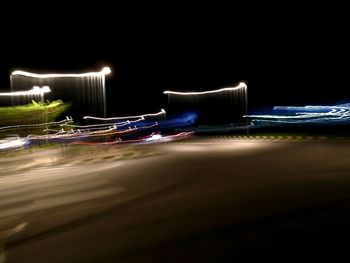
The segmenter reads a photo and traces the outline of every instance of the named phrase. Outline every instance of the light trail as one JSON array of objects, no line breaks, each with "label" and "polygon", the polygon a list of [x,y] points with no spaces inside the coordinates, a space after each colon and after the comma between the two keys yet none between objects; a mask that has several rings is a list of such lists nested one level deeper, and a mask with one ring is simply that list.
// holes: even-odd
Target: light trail
[{"label": "light trail", "polygon": [[19,148],[27,145],[28,143],[29,142],[25,139],[17,137],[16,139],[10,138],[2,140],[0,140],[0,150],[6,150]]},{"label": "light trail", "polygon": [[99,76],[103,76],[107,75],[111,73],[111,69],[108,67],[104,67],[101,71],[97,72],[91,72],[76,74],[59,74],[55,73],[43,74],[34,73],[18,70],[12,72],[11,75],[15,76],[17,75],[35,78],[51,78],[70,77],[84,77]]},{"label": "light trail", "polygon": [[350,122],[350,103],[346,104],[342,104],[333,106],[304,106],[306,107],[298,106],[277,106],[273,108],[272,113],[270,111],[268,114],[246,115],[243,117],[250,118],[253,122],[260,123],[266,123],[299,124],[305,124],[309,123],[320,124],[347,123]]},{"label": "light trail", "polygon": [[75,144],[88,145],[112,145],[117,144],[138,143],[147,143],[145,144],[160,142],[166,142],[170,141],[183,139],[187,138],[192,135],[193,135],[193,132],[180,132],[180,133],[172,135],[168,135],[164,136],[159,133],[152,133],[151,135],[135,139],[125,140],[121,140],[123,139],[119,138],[116,140],[111,141],[107,142],[86,142],[80,141],[73,143]]},{"label": "light trail", "polygon": [[72,118],[66,117],[67,118],[61,121],[56,122],[52,122],[36,124],[28,124],[18,125],[8,126],[0,127],[0,130],[12,129],[26,127],[37,127],[51,125],[62,125],[64,123],[68,123],[73,122]]},{"label": "light trail", "polygon": [[236,87],[231,87],[223,88],[215,90],[210,91],[198,92],[185,92],[167,91],[162,92],[165,94],[171,94],[184,96],[201,95],[216,93],[218,93],[228,91],[233,91],[241,89],[243,89],[247,88],[247,86],[244,82],[240,82]]},{"label": "light trail", "polygon": [[76,128],[89,129],[87,128],[104,127],[111,127],[109,126],[118,127],[122,127],[127,125],[133,123],[139,122],[144,120],[144,118],[139,118],[139,119],[132,121],[129,120],[121,122],[115,123],[98,124],[88,125],[80,125],[64,124],[60,126],[66,125],[64,126],[67,126]]},{"label": "light trail", "polygon": [[0,93],[0,96],[18,96],[35,95],[42,95],[46,93],[51,92],[51,90],[48,86],[44,86],[41,88],[37,86],[34,86],[32,89],[25,91],[8,92],[4,93]]},{"label": "light trail", "polygon": [[157,113],[146,114],[142,115],[128,116],[120,117],[116,117],[104,118],[89,116],[85,116],[82,118],[87,119],[103,121],[117,120],[130,119],[142,118],[144,119],[146,117],[151,117],[162,116],[166,114],[166,111],[163,109],[161,109],[161,111]]},{"label": "light trail", "polygon": [[26,137],[30,142],[37,141],[56,142],[60,142],[69,140],[78,141],[82,139],[87,140],[85,139],[90,139],[98,137],[116,136],[120,136],[134,131],[145,129],[149,129],[158,126],[158,122],[154,122],[154,124],[150,125],[146,125],[138,127],[128,127],[127,129],[119,130],[113,127],[108,127],[108,129],[103,129],[95,131],[86,131],[78,129],[76,130],[72,129],[68,131],[61,130],[57,130],[49,129],[44,131],[51,131],[55,132],[54,134],[36,135],[31,134]]}]

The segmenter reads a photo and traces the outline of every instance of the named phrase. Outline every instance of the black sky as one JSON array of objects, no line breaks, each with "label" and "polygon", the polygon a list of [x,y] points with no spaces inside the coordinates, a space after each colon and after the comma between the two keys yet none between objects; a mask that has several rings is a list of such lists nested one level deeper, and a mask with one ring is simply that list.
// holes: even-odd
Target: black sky
[{"label": "black sky", "polygon": [[162,94],[162,90],[209,90],[246,81],[248,85],[250,108],[277,105],[298,105],[322,103],[333,103],[344,100],[350,100],[350,93],[348,76],[349,64],[348,18],[341,8],[331,9],[326,6],[297,7],[293,6],[256,8],[227,6],[219,10],[207,6],[204,12],[200,6],[188,7],[168,7],[156,6],[148,12],[143,7],[126,9],[101,4],[100,8],[92,5],[88,9],[63,5],[44,8],[15,18],[26,27],[14,26],[13,21],[2,21],[2,38],[0,72],[0,89],[4,90],[9,87],[9,73],[15,69],[26,69],[30,71],[49,72],[55,71],[60,72],[95,70],[106,64],[112,67],[114,73],[107,79],[108,113],[113,114],[124,114],[158,110],[166,106],[166,97]]}]

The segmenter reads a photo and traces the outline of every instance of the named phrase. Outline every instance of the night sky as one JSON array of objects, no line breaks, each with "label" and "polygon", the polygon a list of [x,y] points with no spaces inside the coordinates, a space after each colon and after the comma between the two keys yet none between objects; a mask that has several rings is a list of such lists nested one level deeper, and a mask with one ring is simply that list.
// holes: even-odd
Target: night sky
[{"label": "night sky", "polygon": [[[335,103],[341,101],[350,100],[350,94],[348,73],[349,67],[349,46],[346,14],[326,7],[313,6],[307,9],[303,7],[275,7],[268,12],[258,8],[254,10],[249,7],[229,7],[214,11],[209,5],[204,12],[200,6],[188,7],[154,7],[152,12],[145,11],[142,6],[125,9],[106,5],[91,6],[87,9],[78,7],[69,7],[63,5],[56,7],[47,6],[46,9],[14,17],[27,27],[22,28],[13,25],[13,21],[1,20],[1,38],[0,89],[4,91],[9,89],[9,73],[16,68],[36,72],[79,72],[99,70],[105,64],[112,68],[113,74],[107,78],[108,115],[156,112],[167,106],[167,97],[161,93],[165,90],[201,91],[219,88],[245,81],[248,85],[249,109],[277,105],[295,105]],[[43,24],[50,26],[50,30],[44,29]]]}]

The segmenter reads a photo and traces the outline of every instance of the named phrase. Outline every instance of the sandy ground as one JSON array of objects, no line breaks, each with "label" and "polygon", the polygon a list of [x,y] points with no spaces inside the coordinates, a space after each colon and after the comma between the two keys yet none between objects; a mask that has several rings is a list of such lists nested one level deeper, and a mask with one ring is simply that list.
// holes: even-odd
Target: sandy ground
[{"label": "sandy ground", "polygon": [[21,224],[27,226],[19,233],[0,238],[7,255],[7,262],[234,262],[247,262],[265,260],[280,262],[289,262],[323,259],[332,261],[347,255],[350,217],[350,143],[321,141],[297,142],[228,140],[206,140],[143,146],[132,148],[118,148],[93,151],[89,154],[59,149],[49,149],[26,153],[29,161],[20,154],[0,158],[7,172],[0,172],[0,234]]}]

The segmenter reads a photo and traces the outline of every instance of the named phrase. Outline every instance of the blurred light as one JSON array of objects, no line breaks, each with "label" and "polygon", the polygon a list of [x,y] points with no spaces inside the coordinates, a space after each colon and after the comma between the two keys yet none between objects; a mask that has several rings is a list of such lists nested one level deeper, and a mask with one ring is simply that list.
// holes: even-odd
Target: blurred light
[{"label": "blurred light", "polygon": [[51,90],[48,86],[44,86],[41,88],[37,86],[33,86],[33,88],[31,90],[25,91],[9,92],[5,93],[0,93],[0,96],[16,96],[33,95],[42,95],[42,94],[50,92]]},{"label": "blurred light", "polygon": [[108,67],[104,67],[101,72],[102,73],[105,75],[107,75],[111,73],[111,69]]},{"label": "blurred light", "polygon": [[42,89],[43,92],[46,93],[51,91],[52,90],[48,87],[50,86],[43,86]]},{"label": "blurred light", "polygon": [[14,128],[31,127],[37,127],[51,125],[59,125],[67,123],[69,123],[73,122],[73,119],[70,117],[65,117],[67,118],[61,121],[55,122],[51,122],[36,124],[30,124],[16,125],[0,127],[0,130],[12,129]]},{"label": "blurred light", "polygon": [[341,104],[329,106],[325,105],[305,106],[276,106],[271,110],[262,114],[257,114],[245,115],[244,117],[251,119],[253,123],[257,124],[258,123],[263,125],[276,124],[298,124],[302,125],[307,124],[321,124],[325,125],[342,124],[346,124],[350,122],[350,103],[344,103],[346,104]]},{"label": "blurred light", "polygon": [[80,77],[99,76],[103,76],[107,75],[111,73],[111,69],[109,67],[105,67],[99,72],[92,72],[76,74],[58,74],[54,73],[46,74],[42,74],[32,73],[24,71],[18,70],[12,72],[11,75],[19,75],[28,77],[39,78],[48,78],[67,77]]},{"label": "blurred light", "polygon": [[13,149],[25,146],[27,143],[28,142],[24,139],[20,138],[6,138],[8,139],[0,140],[0,150],[4,150]]},{"label": "blurred light", "polygon": [[247,88],[247,86],[244,82],[240,82],[236,87],[232,87],[224,88],[216,90],[200,92],[185,92],[167,91],[162,92],[165,94],[184,95],[182,96],[195,95],[202,95],[206,94],[217,93],[227,91],[231,91],[240,89],[245,88]]},{"label": "blurred light", "polygon": [[160,134],[154,134],[150,137],[145,139],[147,141],[154,141],[158,140],[162,138],[162,135]]},{"label": "blurred light", "polygon": [[86,116],[82,117],[85,119],[98,120],[104,121],[109,120],[113,120],[130,119],[140,118],[144,119],[146,117],[152,117],[161,116],[166,114],[166,111],[163,109],[161,109],[161,111],[157,113],[146,114],[142,115],[129,116],[119,117],[101,118],[100,117]]}]

